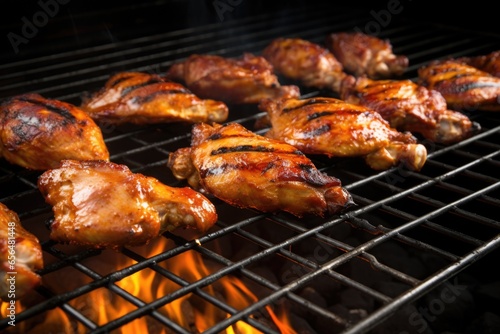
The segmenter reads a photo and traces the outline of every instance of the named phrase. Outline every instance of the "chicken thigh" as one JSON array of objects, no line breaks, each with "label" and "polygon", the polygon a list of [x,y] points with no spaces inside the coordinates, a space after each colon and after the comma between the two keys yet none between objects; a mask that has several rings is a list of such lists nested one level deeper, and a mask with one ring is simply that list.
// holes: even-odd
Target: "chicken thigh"
[{"label": "chicken thigh", "polygon": [[500,78],[466,64],[452,60],[447,61],[436,61],[423,66],[418,69],[419,83],[426,87],[440,92],[446,100],[448,107],[458,110],[469,111],[479,110],[488,111],[500,111]]},{"label": "chicken thigh", "polygon": [[209,193],[234,206],[244,208],[252,208],[265,212],[285,211],[300,217],[307,214],[322,215],[338,213],[353,204],[350,194],[341,185],[340,180],[319,171],[305,155],[294,147],[284,142],[264,137],[251,132],[238,123],[231,123],[224,125],[214,124],[213,126],[201,123],[193,126],[191,147],[178,149],[170,155],[168,166],[175,177],[181,180],[186,179],[193,188]]},{"label": "chicken thigh", "polygon": [[341,32],[328,35],[326,41],[327,47],[339,61],[343,66],[345,71],[356,76],[366,76],[373,79],[381,79],[403,75],[409,63],[408,58],[404,55],[397,55],[393,53],[392,46],[389,40],[366,34],[359,32]]},{"label": "chicken thigh", "polygon": [[353,80],[353,77],[344,73],[342,65],[331,52],[319,45],[299,38],[277,38],[270,43],[263,51],[262,55],[272,64],[276,72],[290,79],[301,82],[303,85],[320,89],[327,89],[339,93],[344,81],[348,81]]},{"label": "chicken thigh", "polygon": [[51,225],[51,239],[61,242],[84,245],[100,248],[104,247],[115,248],[125,245],[133,246],[145,244],[162,232],[180,227],[197,228],[201,233],[206,231],[217,221],[216,207],[204,196],[188,187],[180,188],[171,187],[161,183],[157,179],[140,174],[131,172],[126,166],[104,161],[77,161],[65,160],[59,168],[46,171],[38,179],[38,186],[47,203],[53,207],[54,219]]},{"label": "chicken thigh", "polygon": [[109,153],[104,141],[101,130],[95,122],[82,110],[66,102],[44,98],[38,94],[25,94],[8,99],[0,105],[0,155],[10,162],[29,169],[38,170],[46,170],[58,166],[61,160],[67,159],[80,160],[98,159],[103,160],[109,160]]},{"label": "chicken thigh", "polygon": [[419,85],[410,80],[373,80],[362,76],[351,86],[345,86],[341,96],[345,102],[361,105],[372,109],[376,111],[395,128],[401,131],[408,131],[422,136],[426,139],[436,143],[447,144],[455,143],[467,138],[476,133],[480,130],[480,124],[471,121],[464,113],[448,109],[445,98],[438,92]]},{"label": "chicken thigh", "polygon": [[265,98],[296,97],[300,95],[299,88],[293,85],[282,86],[273,72],[273,68],[265,58],[246,53],[240,58],[226,58],[215,55],[192,55],[184,61],[172,65],[167,73],[168,78],[182,82],[193,92],[201,98],[211,98],[233,104],[256,104]]},{"label": "chicken thigh", "polygon": [[212,100],[202,100],[181,84],[169,80],[159,75],[137,72],[121,72],[110,77],[103,88],[99,91],[83,99],[82,107],[93,119],[113,124],[129,123],[140,124],[147,124],[181,122],[191,123],[202,122],[224,122],[228,115],[228,108],[223,102]]},{"label": "chicken thigh", "polygon": [[306,154],[324,154],[331,157],[363,157],[368,165],[375,170],[384,170],[402,164],[412,170],[419,171],[425,163],[427,154],[425,146],[417,143],[415,138],[409,133],[402,133],[392,128],[377,112],[362,106],[347,103],[339,99],[323,97],[305,99],[265,100],[258,106],[268,114],[271,128],[266,134],[267,137],[285,141]]}]

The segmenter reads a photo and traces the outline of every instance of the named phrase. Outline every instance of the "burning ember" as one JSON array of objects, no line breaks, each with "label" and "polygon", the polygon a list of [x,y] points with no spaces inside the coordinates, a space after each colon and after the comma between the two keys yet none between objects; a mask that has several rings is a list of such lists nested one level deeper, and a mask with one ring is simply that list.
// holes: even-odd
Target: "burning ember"
[{"label": "burning ember", "polygon": [[[68,305],[85,316],[99,327],[120,318],[137,309],[141,305],[150,303],[175,292],[184,285],[193,283],[213,273],[215,268],[203,261],[200,253],[190,250],[158,264],[155,269],[145,268],[116,282],[113,288],[102,287],[69,301]],[[154,311],[156,315],[167,318],[191,333],[200,333],[210,328],[231,315],[193,291],[175,299]],[[6,333],[86,333],[89,329],[81,323],[76,321],[61,308],[57,307],[43,313],[35,319],[19,322]],[[236,310],[241,310],[259,300],[242,281],[233,276],[225,276],[200,290],[206,295]],[[88,258],[86,264],[102,276],[133,265],[135,261],[118,252],[105,250],[97,257]],[[176,332],[156,319],[154,315],[146,315],[132,320],[111,333],[138,333],[167,334]],[[63,293],[93,281],[87,277],[73,271],[62,277],[60,271],[55,278],[52,274],[44,275],[44,285],[56,293]],[[285,312],[276,312],[269,305],[256,320],[285,334],[296,333],[289,324]],[[136,251],[146,258],[154,256],[171,247],[167,238],[159,238],[155,242]],[[225,329],[225,334],[240,334],[261,333],[247,322],[239,321]],[[16,314],[20,314],[25,309],[29,308],[28,301],[21,300],[16,303]],[[122,290],[137,298],[135,301],[125,299],[115,290]],[[2,317],[8,316],[7,303],[1,303],[0,310]],[[162,275],[163,271],[168,273],[168,278]],[[110,272],[109,266],[110,262],[114,266]]]}]

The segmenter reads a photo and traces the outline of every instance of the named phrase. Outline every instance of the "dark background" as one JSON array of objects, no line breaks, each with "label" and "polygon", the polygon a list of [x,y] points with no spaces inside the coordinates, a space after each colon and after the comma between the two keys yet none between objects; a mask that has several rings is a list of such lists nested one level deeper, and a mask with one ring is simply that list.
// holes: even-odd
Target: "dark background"
[{"label": "dark background", "polygon": [[[113,1],[79,0],[42,0],[34,1],[4,0],[0,25],[1,31],[0,60],[4,63],[43,54],[48,54],[142,36],[196,26],[243,19],[247,17],[264,13],[272,13],[278,16],[284,15],[292,8],[307,8],[313,6],[330,6],[341,11],[355,11],[363,15],[373,15],[387,10],[389,6],[396,4],[402,8],[398,16],[447,25],[466,29],[499,33],[497,10],[483,0],[467,2],[461,5],[456,2],[449,3],[412,0],[341,1],[298,0],[292,1],[212,0],[196,0],[192,1],[180,0]],[[28,30],[26,20],[32,23],[35,19],[39,19],[36,31]]]}]

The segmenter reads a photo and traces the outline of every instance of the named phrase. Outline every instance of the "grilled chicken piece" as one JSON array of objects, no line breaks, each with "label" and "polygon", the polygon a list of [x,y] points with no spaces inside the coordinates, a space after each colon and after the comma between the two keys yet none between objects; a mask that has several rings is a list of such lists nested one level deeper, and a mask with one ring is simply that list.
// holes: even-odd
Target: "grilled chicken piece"
[{"label": "grilled chicken piece", "polygon": [[496,77],[500,77],[500,50],[484,55],[475,56],[467,57],[460,57],[455,59],[455,61],[463,63],[476,68],[480,70],[488,73]]},{"label": "grilled chicken piece", "polygon": [[236,122],[224,125],[197,124],[193,127],[191,147],[181,148],[170,155],[168,165],[175,177],[181,180],[186,179],[193,188],[209,193],[234,206],[244,208],[252,208],[265,212],[285,211],[300,217],[307,214],[320,215],[338,213],[353,204],[350,194],[341,186],[341,182],[336,178],[320,172],[306,156],[294,147],[281,141],[271,139],[255,134]]},{"label": "grilled chicken piece", "polygon": [[202,232],[207,231],[217,220],[216,208],[206,197],[190,188],[174,188],[161,183],[155,178],[132,172],[126,166],[104,161],[79,161],[64,160],[59,168],[46,171],[41,175],[38,181],[39,190],[53,209],[54,219],[51,225],[51,239],[59,242],[86,245],[98,248],[118,248],[125,245],[132,246],[145,244],[164,231],[173,230],[178,227],[195,228]]},{"label": "grilled chicken piece", "polygon": [[223,102],[212,100],[202,100],[181,84],[169,80],[159,75],[137,72],[121,72],[110,77],[103,88],[95,94],[83,98],[82,108],[95,120],[115,124],[127,123],[142,124],[181,122],[191,123],[202,122],[224,122],[228,116],[228,108]]},{"label": "grilled chicken piece", "polygon": [[425,66],[420,67],[418,71],[419,83],[427,88],[439,91],[445,99],[449,108],[467,111],[475,110],[492,111],[500,111],[500,78],[494,76],[488,73],[471,66],[452,60],[448,61],[438,61],[432,62]]},{"label": "grilled chicken piece", "polygon": [[323,97],[300,99],[267,100],[258,105],[260,109],[268,113],[271,129],[266,133],[266,137],[283,140],[307,154],[322,154],[332,157],[363,157],[368,165],[375,170],[384,170],[400,164],[404,165],[411,170],[419,171],[423,166],[426,160],[427,152],[425,146],[416,143],[416,139],[409,133],[401,133],[394,129],[376,112],[362,106],[347,103],[339,99]]},{"label": "grilled chicken piece", "polygon": [[0,298],[5,301],[13,300],[21,298],[41,283],[41,277],[35,272],[43,268],[43,259],[41,246],[37,237],[28,231],[23,227],[17,214],[0,202],[0,280]]},{"label": "grilled chicken piece", "polygon": [[403,55],[394,55],[391,43],[386,39],[381,39],[377,37],[359,32],[341,32],[328,35],[326,41],[327,47],[339,61],[343,66],[345,71],[356,76],[366,76],[375,79],[383,79],[403,75],[409,64],[408,58]]},{"label": "grilled chicken piece", "polygon": [[359,77],[354,85],[349,87],[345,86],[341,96],[345,102],[361,105],[376,111],[395,128],[401,131],[409,131],[415,134],[419,134],[426,139],[436,143],[447,144],[458,142],[471,136],[480,130],[479,124],[473,122],[463,113],[448,109],[446,101],[440,93],[434,90],[430,90],[409,80],[374,80],[364,77]]},{"label": "grilled chicken piece", "polygon": [[303,85],[320,89],[328,89],[338,93],[344,81],[353,80],[352,76],[346,74],[343,70],[343,66],[335,57],[331,52],[319,45],[299,38],[279,38],[274,40],[264,49],[262,54],[272,65],[276,72],[290,79],[301,82]]},{"label": "grilled chicken piece", "polygon": [[296,97],[300,95],[299,87],[293,85],[281,86],[268,61],[262,57],[253,55],[246,52],[240,59],[226,58],[215,55],[192,55],[182,62],[177,63],[171,66],[167,73],[167,77],[175,81],[183,82],[188,88],[198,96],[204,98],[211,98],[233,104],[255,104],[265,98]]},{"label": "grilled chicken piece", "polygon": [[96,159],[109,160],[109,153],[102,136],[101,130],[95,122],[83,111],[75,106],[65,102],[45,98],[38,94],[24,94],[5,100],[0,106],[0,155],[10,162],[32,170],[46,170],[58,166],[61,160],[67,159],[82,160]]}]

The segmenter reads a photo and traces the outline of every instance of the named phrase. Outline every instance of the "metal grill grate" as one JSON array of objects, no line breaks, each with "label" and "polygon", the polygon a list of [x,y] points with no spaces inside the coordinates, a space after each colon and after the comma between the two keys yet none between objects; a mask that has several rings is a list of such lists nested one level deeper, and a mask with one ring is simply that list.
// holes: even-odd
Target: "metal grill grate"
[{"label": "metal grill grate", "polygon": [[[93,333],[107,333],[145,315],[175,333],[191,333],[157,309],[188,294],[193,294],[231,315],[204,333],[217,333],[241,320],[263,333],[279,333],[278,329],[258,319],[264,308],[285,301],[343,333],[361,333],[383,325],[403,307],[415,302],[481,259],[488,262],[487,255],[500,246],[498,210],[500,206],[500,180],[498,174],[500,147],[500,118],[496,114],[479,112],[468,115],[482,126],[482,132],[474,137],[449,147],[426,143],[429,151],[428,159],[422,171],[417,173],[397,168],[377,174],[356,159],[330,159],[323,157],[311,157],[319,169],[339,178],[352,195],[358,206],[347,214],[328,220],[316,218],[306,221],[284,214],[263,214],[252,210],[236,209],[213,198],[219,213],[219,222],[209,233],[194,240],[182,233],[165,233],[158,239],[166,239],[170,247],[153,256],[146,256],[136,248],[124,248],[115,255],[135,263],[116,270],[112,261],[102,273],[90,263],[108,257],[108,251],[76,249],[50,242],[44,223],[51,218],[51,210],[44,202],[36,186],[38,174],[0,161],[0,201],[18,213],[24,225],[38,234],[43,244],[44,256],[51,259],[41,273],[45,280],[67,274],[67,269],[87,278],[88,282],[61,292],[44,284],[36,289],[37,301],[16,316],[18,327],[54,308],[61,310],[72,322],[82,325]],[[226,56],[237,56],[244,52],[259,53],[273,38],[294,35],[320,44],[329,32],[347,30],[363,26],[372,19],[354,12],[317,8],[306,11],[288,11],[286,16],[268,13],[228,22],[158,34],[0,65],[0,97],[33,91],[45,96],[79,104],[82,93],[99,89],[111,73],[127,70],[163,72],[173,63],[193,53],[214,53]],[[396,53],[407,54],[411,65],[405,77],[415,78],[417,69],[430,60],[452,56],[483,54],[500,48],[500,36],[477,34],[444,27],[437,27],[398,17],[393,24],[381,30],[380,37],[390,38]],[[181,186],[169,173],[165,166],[170,152],[189,145],[190,125],[167,124],[158,126],[126,126],[102,128],[113,162],[127,164],[133,171],[156,177],[168,185]],[[374,303],[365,316],[354,321],[343,313],[308,298],[304,291],[308,287],[322,288],[325,284],[338,286],[337,291],[349,288]],[[135,306],[133,311],[100,325],[70,303],[74,299],[101,288]],[[259,299],[248,307],[238,310],[207,292],[205,288],[232,274],[259,288]],[[164,279],[178,284],[179,289],[147,303],[118,285],[120,281],[142,270],[151,270]],[[188,281],[161,265],[187,252],[195,252],[219,269],[193,282]],[[254,122],[262,115],[252,106],[231,106],[230,119],[254,130]],[[395,261],[391,249],[404,251],[409,257],[431,262],[426,270],[415,273],[414,268]],[[372,281],[355,274],[358,269],[382,281],[397,282],[401,288],[396,292],[388,292]],[[331,93],[303,88],[304,97]],[[271,276],[262,273],[267,268],[281,268],[281,273]],[[1,319],[0,328],[7,328],[7,319]]]}]

